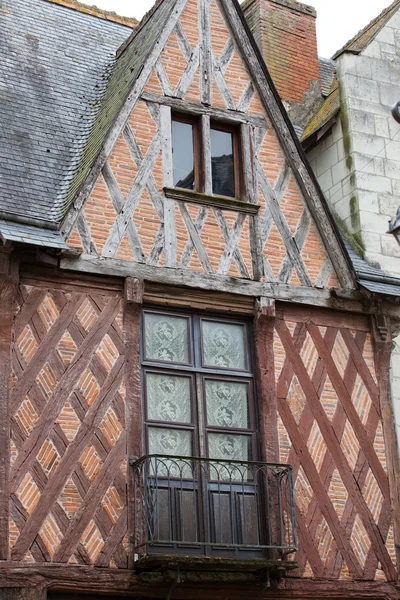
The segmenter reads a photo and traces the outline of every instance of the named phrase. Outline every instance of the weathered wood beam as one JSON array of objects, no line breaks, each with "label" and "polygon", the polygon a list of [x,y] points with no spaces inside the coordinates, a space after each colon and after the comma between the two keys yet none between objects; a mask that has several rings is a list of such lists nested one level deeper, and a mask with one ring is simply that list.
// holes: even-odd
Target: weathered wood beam
[{"label": "weathered wood beam", "polygon": [[223,196],[205,194],[189,190],[165,187],[164,191],[166,198],[170,198],[175,200],[202,205],[212,208],[216,208],[253,215],[257,215],[260,208],[259,205],[252,204]]},{"label": "weathered wood beam", "polygon": [[[171,117],[171,108],[167,106],[160,106],[160,129],[161,137],[162,161],[163,185],[167,187],[173,186],[173,171],[172,140]],[[176,267],[176,227],[175,204],[173,199],[166,197],[164,201],[164,244],[165,262],[167,267]]]},{"label": "weathered wood beam", "polygon": [[[6,562],[0,565],[0,591],[12,589],[31,588],[37,593],[41,590],[47,589],[48,594],[53,591],[68,593],[100,593],[105,595],[144,598],[159,598],[167,595],[170,584],[158,585],[139,585],[139,579],[132,570],[105,568],[82,567],[71,565],[37,565]],[[297,600],[301,597],[310,600],[399,600],[400,587],[385,582],[309,579],[289,577],[281,580],[277,588],[266,588],[260,595],[260,585],[236,584],[229,586],[223,583],[205,584],[178,584],[174,590],[174,600],[203,600],[205,596],[217,600],[228,595],[231,600],[242,600],[243,596],[261,598],[267,600],[276,600],[277,596],[282,600]],[[33,596],[26,596],[26,600],[38,600]],[[16,600],[19,596],[11,596],[10,600]],[[45,596],[38,595],[38,599],[44,600]],[[9,600],[6,595],[4,600]]]},{"label": "weathered wood beam", "polygon": [[207,106],[200,104],[177,98],[167,97],[149,92],[144,92],[140,97],[144,100],[162,105],[166,105],[176,110],[180,111],[189,112],[195,115],[209,115],[212,119],[219,120],[229,123],[248,123],[266,130],[268,126],[267,120],[262,117],[249,115],[244,112],[227,110],[222,108]]},{"label": "weathered wood beam", "polygon": [[[132,261],[106,258],[83,254],[78,258],[62,258],[60,263],[61,269],[69,270],[82,273],[126,277],[135,277],[149,281],[163,283],[171,285],[183,285],[193,288],[213,290],[256,297],[265,296],[291,302],[297,302],[317,306],[335,308],[357,312],[365,312],[360,301],[360,295],[354,292],[349,292],[346,300],[332,297],[329,290],[318,290],[311,287],[295,286],[278,283],[266,283],[220,275],[212,275],[186,269],[171,269],[146,265]],[[400,316],[400,309],[397,309],[396,315]]]},{"label": "weathered wood beam", "polygon": [[255,370],[259,411],[260,437],[264,442],[261,451],[261,458],[267,462],[279,463],[279,443],[277,418],[278,412],[275,379],[274,352],[272,352],[274,336],[274,327],[276,315],[275,300],[265,297],[261,297],[256,305],[254,325]]},{"label": "weathered wood beam", "polygon": [[0,600],[46,600],[47,596],[47,590],[29,587],[23,588],[8,588],[0,589]]},{"label": "weathered wood beam", "polygon": [[391,383],[390,362],[392,341],[390,319],[379,314],[371,316],[372,322],[373,339],[375,354],[375,366],[378,382],[379,398],[383,427],[383,431],[387,461],[387,468],[389,483],[395,547],[397,562],[397,576],[400,581],[400,468],[399,451],[396,432],[395,419],[391,394]]},{"label": "weathered wood beam", "polygon": [[7,560],[9,553],[9,477],[10,453],[10,388],[12,368],[13,321],[16,309],[18,278],[18,260],[13,253],[13,247],[0,247],[0,254],[0,384],[0,413],[1,417],[0,426],[0,560]]},{"label": "weathered wood beam", "polygon": [[212,54],[211,43],[210,7],[210,6],[207,0],[199,0],[199,34],[201,41],[200,66],[200,88],[201,102],[206,105],[211,105],[212,101],[212,71],[211,58]]},{"label": "weathered wood beam", "polygon": [[[125,347],[125,374],[127,394],[127,450],[128,456],[135,456],[139,457],[143,455],[142,438],[142,406],[140,401],[141,395],[141,387],[140,374],[141,370],[140,351],[140,316],[144,293],[144,285],[142,280],[135,278],[127,277],[125,281],[124,294],[124,319],[123,324]],[[133,478],[129,475],[127,479],[128,505],[128,537],[129,541],[128,560],[129,569],[133,567],[135,541],[132,537],[135,522],[134,507],[135,507]]]}]

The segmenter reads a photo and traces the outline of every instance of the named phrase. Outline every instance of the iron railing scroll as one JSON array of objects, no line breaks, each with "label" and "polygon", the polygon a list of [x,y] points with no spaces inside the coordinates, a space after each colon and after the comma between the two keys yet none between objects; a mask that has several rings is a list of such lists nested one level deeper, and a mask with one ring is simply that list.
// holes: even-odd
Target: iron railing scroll
[{"label": "iron railing scroll", "polygon": [[289,465],[189,457],[154,455],[148,455],[138,459],[131,459],[134,484],[134,501],[135,551],[136,555],[149,554],[176,554],[249,558],[283,558],[297,550],[296,525],[292,471]]}]

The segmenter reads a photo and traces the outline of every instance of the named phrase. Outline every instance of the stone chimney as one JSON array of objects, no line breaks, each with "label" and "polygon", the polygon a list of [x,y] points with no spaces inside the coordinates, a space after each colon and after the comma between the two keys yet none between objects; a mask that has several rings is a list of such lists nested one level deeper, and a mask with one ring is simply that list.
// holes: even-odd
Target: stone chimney
[{"label": "stone chimney", "polygon": [[276,87],[294,123],[300,126],[305,124],[310,107],[314,106],[316,100],[321,94],[316,32],[316,12],[313,7],[291,0],[245,0],[241,7],[269,70]]}]

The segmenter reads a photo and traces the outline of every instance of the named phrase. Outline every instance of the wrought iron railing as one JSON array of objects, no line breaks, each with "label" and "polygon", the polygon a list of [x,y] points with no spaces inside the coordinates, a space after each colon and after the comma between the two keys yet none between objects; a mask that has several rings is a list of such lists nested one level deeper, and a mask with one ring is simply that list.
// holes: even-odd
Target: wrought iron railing
[{"label": "wrought iron railing", "polygon": [[135,553],[140,554],[182,554],[214,556],[283,558],[297,549],[292,470],[289,465],[272,464],[260,462],[228,461],[207,458],[148,455],[137,460],[131,459],[134,482]]}]

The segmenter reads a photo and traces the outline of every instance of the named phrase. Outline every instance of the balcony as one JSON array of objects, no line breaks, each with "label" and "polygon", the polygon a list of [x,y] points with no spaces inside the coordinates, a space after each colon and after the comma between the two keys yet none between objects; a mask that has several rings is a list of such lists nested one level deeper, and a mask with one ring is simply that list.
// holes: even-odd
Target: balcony
[{"label": "balcony", "polygon": [[266,568],[284,571],[298,566],[287,557],[296,551],[297,547],[292,475],[291,466],[258,462],[231,461],[203,458],[153,455],[148,455],[137,460],[131,459],[134,483],[135,515],[135,553],[138,557],[137,566],[142,569],[165,566],[169,562],[192,569],[226,569],[234,570],[240,561],[241,569],[253,571]]}]

